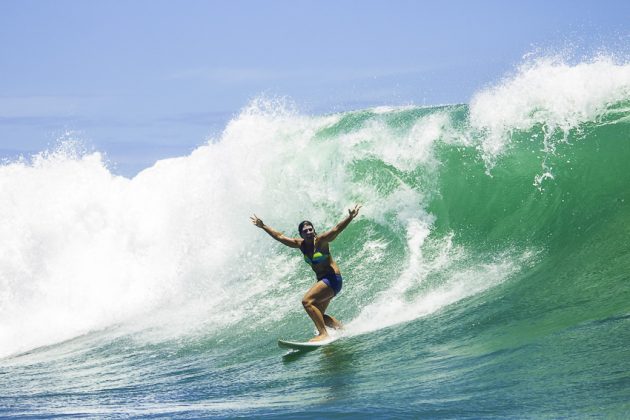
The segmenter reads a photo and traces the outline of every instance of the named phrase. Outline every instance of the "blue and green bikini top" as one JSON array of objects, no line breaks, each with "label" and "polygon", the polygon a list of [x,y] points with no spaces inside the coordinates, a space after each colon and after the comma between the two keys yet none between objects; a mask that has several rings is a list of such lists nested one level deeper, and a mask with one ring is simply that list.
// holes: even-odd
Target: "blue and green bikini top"
[{"label": "blue and green bikini top", "polygon": [[302,246],[300,248],[303,254],[305,262],[310,265],[312,266],[316,264],[319,264],[324,263],[328,261],[330,257],[330,253],[321,252],[316,249],[311,258],[305,252]]}]

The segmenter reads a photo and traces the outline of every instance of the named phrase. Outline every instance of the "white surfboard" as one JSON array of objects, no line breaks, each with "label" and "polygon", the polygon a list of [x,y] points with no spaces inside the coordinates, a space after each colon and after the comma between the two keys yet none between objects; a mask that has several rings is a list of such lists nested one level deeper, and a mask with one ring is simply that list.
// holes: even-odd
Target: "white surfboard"
[{"label": "white surfboard", "polygon": [[301,342],[285,340],[278,339],[278,347],[285,348],[297,350],[314,350],[321,347],[325,346],[335,341],[338,338],[330,338],[325,340],[313,342]]}]

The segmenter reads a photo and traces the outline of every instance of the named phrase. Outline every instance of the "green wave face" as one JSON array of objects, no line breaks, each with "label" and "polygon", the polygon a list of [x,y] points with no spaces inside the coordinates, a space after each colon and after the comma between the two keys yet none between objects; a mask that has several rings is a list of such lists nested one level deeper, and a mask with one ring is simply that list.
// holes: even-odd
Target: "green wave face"
[{"label": "green wave face", "polygon": [[[503,133],[504,150],[489,162],[483,151],[488,132],[471,126],[469,107],[465,105],[417,109],[362,111],[342,116],[335,124],[318,131],[316,138],[323,142],[353,141],[356,152],[348,166],[357,200],[366,199],[368,206],[382,208],[383,212],[344,234],[342,249],[354,245],[357,254],[368,232],[387,245],[388,252],[366,275],[376,282],[386,282],[405,303],[416,302],[424,294],[443,286],[470,267],[478,267],[475,275],[484,276],[483,267],[512,265],[500,279],[488,281],[488,287],[508,281],[496,290],[487,290],[486,295],[500,294],[500,299],[485,308],[500,325],[507,319],[510,326],[488,324],[490,341],[495,341],[493,328],[502,328],[500,346],[524,341],[586,321],[616,316],[627,312],[627,278],[626,274],[629,185],[630,127],[627,120],[628,101],[606,105],[593,120],[582,121],[565,130],[544,122]],[[415,258],[417,263],[432,265],[446,253],[448,261],[439,268],[423,269],[408,275],[400,268]],[[416,218],[426,229],[426,236],[413,245],[413,222]],[[380,150],[376,157],[374,142],[383,140],[385,130],[394,148]],[[418,138],[432,129],[430,141],[417,156]],[[489,337],[481,339],[488,345]],[[390,204],[397,201],[400,207]]]}]

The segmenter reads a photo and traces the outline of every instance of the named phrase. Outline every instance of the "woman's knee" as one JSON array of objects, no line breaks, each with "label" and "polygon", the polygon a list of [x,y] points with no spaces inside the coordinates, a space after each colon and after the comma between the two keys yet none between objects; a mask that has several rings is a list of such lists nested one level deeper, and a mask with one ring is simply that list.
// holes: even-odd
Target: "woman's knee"
[{"label": "woman's knee", "polygon": [[302,299],[302,304],[305,308],[308,307],[312,306],[315,304],[315,300],[310,296],[309,295],[305,295]]}]

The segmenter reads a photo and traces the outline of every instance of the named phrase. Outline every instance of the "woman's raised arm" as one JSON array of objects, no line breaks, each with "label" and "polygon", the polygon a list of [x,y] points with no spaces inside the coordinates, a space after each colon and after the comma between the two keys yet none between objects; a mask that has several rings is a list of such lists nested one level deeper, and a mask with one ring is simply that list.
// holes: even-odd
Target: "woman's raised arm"
[{"label": "woman's raised arm", "polygon": [[249,217],[254,225],[262,229],[266,232],[273,238],[283,244],[292,248],[299,248],[301,243],[302,239],[294,238],[290,238],[286,236],[282,233],[276,230],[271,227],[264,224],[263,221],[254,214],[253,217]]},{"label": "woman's raised arm", "polygon": [[357,216],[362,205],[357,204],[353,209],[349,209],[348,212],[349,214],[343,220],[330,230],[319,235],[319,241],[331,242],[344,230],[353,219]]}]

